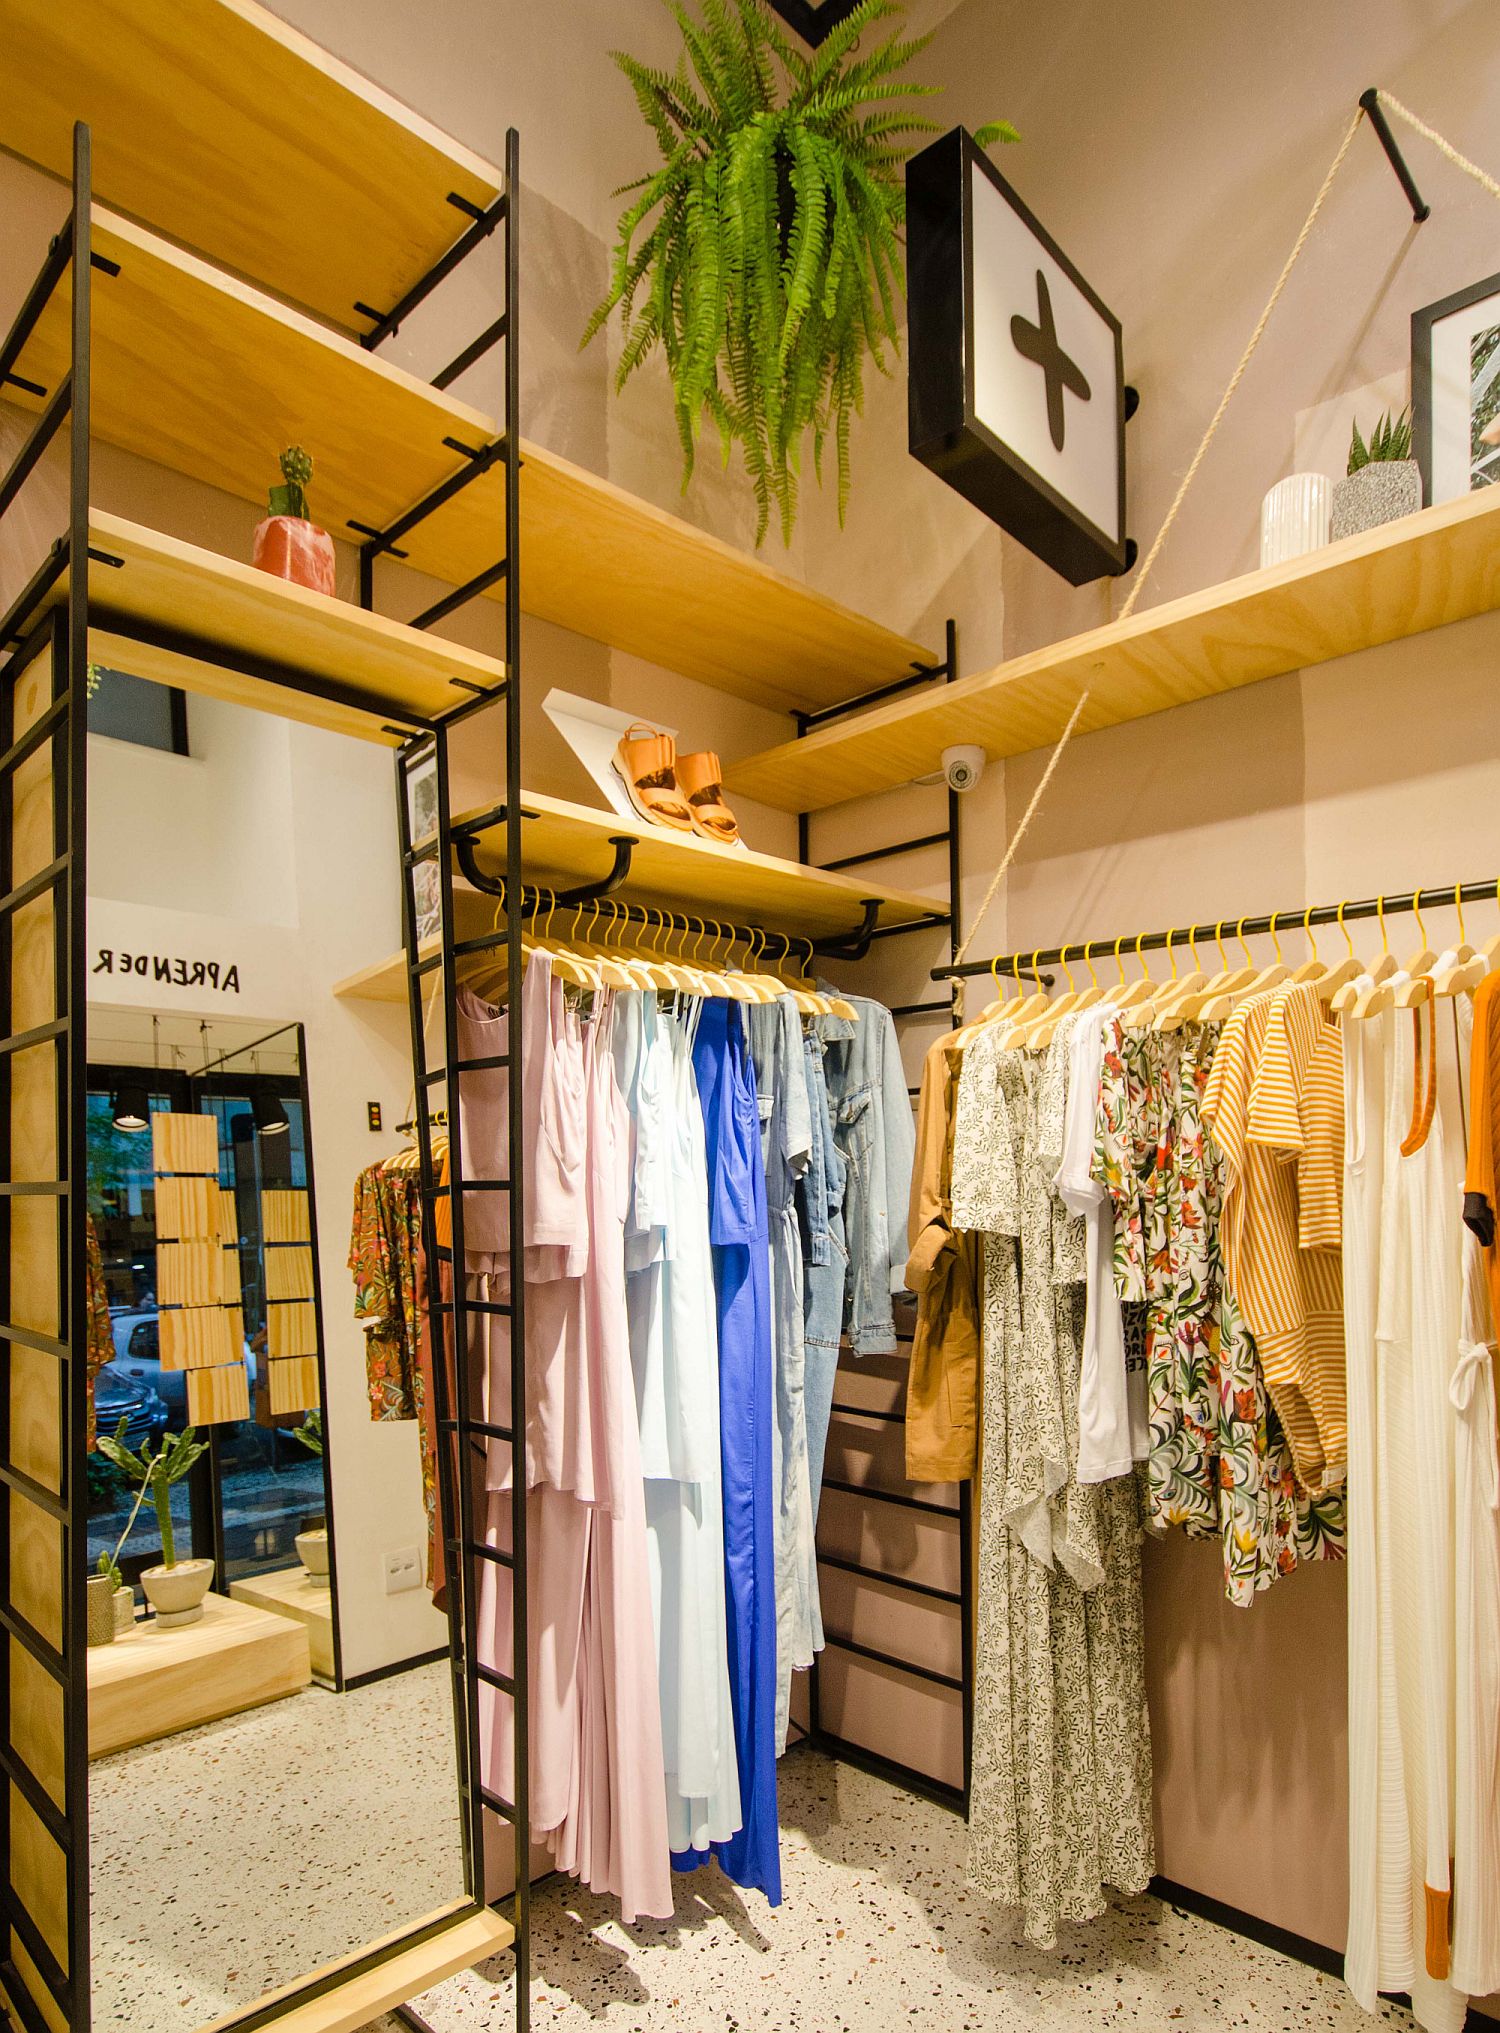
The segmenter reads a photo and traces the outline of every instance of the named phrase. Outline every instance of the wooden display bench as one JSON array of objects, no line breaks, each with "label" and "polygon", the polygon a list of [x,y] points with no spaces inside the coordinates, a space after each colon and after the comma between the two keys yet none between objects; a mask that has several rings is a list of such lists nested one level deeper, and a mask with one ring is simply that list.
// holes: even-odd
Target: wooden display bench
[{"label": "wooden display bench", "polygon": [[311,1684],[312,1671],[308,1630],[294,1619],[209,1592],[201,1621],[165,1631],[148,1619],[110,1644],[88,1650],[89,1755],[96,1758],[297,1693]]},{"label": "wooden display bench", "polygon": [[230,1599],[301,1624],[307,1631],[312,1673],[331,1682],[335,1679],[332,1594],[328,1581],[317,1583],[300,1564],[232,1581]]}]

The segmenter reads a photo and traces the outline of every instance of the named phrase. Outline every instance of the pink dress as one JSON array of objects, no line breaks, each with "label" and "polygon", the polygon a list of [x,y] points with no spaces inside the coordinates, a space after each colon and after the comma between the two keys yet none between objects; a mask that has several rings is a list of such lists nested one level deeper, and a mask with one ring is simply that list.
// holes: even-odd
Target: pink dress
[{"label": "pink dress", "polygon": [[[618,1896],[626,1920],[672,1913],[659,1706],[639,1444],[627,1327],[624,1272],[626,1123],[609,1044],[609,1004],[584,1029],[543,954],[530,956],[522,996],[527,1347],[528,1615],[531,1817],[533,1835],[592,1890]],[[478,1609],[480,1662],[507,1673],[512,1652],[509,1570],[485,1562]],[[482,1782],[512,1798],[513,1710],[509,1696],[480,1686]],[[509,1447],[491,1442],[486,1540],[504,1551],[510,1544]],[[486,1365],[491,1418],[504,1425],[509,1417],[508,1321],[496,1318]],[[477,1175],[497,1176],[485,1157]]]}]

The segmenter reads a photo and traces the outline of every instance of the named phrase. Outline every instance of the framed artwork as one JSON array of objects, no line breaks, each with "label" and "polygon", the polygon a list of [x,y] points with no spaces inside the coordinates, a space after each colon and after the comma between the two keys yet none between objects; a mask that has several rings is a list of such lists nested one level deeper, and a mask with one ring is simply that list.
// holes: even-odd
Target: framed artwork
[{"label": "framed artwork", "polygon": [[1413,450],[1421,471],[1424,503],[1429,505],[1453,499],[1481,487],[1500,483],[1500,275],[1495,275],[1415,312],[1412,319]]},{"label": "framed artwork", "polygon": [[[436,831],[438,822],[438,795],[437,766],[435,757],[412,770],[408,778],[408,818],[412,843],[416,846]],[[418,864],[413,887],[417,921],[416,929],[419,942],[439,932],[441,922],[441,877],[437,861],[429,860]]]}]

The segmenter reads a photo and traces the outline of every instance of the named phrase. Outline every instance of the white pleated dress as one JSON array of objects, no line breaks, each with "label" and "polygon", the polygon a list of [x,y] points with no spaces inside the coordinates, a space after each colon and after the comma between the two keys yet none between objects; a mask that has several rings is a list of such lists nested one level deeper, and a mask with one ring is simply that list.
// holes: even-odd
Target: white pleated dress
[{"label": "white pleated dress", "polygon": [[[1432,2033],[1460,2033],[1470,1993],[1488,1990],[1500,1975],[1500,1817],[1495,1771],[1500,1720],[1500,1543],[1485,1476],[1484,1406],[1471,1351],[1482,1330],[1483,1283],[1465,1277],[1466,1235],[1461,1219],[1467,1036],[1455,1054],[1452,1002],[1439,1005],[1437,1103],[1426,1140],[1407,1156],[1400,1149],[1412,1122],[1416,1056],[1409,1012],[1345,1025],[1346,1140],[1344,1259],[1349,1402],[1349,1699],[1350,1911],[1345,1980],[1360,2003],[1374,2012],[1379,1991],[1408,1991],[1418,2023]],[[1453,1949],[1447,1977],[1428,1971],[1427,1891],[1442,1895],[1452,1887]],[[1472,1014],[1459,998],[1460,1026]]]}]

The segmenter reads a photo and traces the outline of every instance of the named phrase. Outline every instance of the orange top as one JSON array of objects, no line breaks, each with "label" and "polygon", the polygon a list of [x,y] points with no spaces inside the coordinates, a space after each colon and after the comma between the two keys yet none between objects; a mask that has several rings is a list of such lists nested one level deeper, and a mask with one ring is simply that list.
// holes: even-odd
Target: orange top
[{"label": "orange top", "polygon": [[1202,1119],[1226,1159],[1221,1237],[1227,1274],[1256,1343],[1269,1392],[1287,1436],[1298,1480],[1313,1495],[1341,1484],[1346,1466],[1347,1436],[1342,1292],[1341,1209],[1344,1128],[1341,1039],[1311,984],[1292,983],[1240,1004],[1224,1024],[1204,1101]]}]

